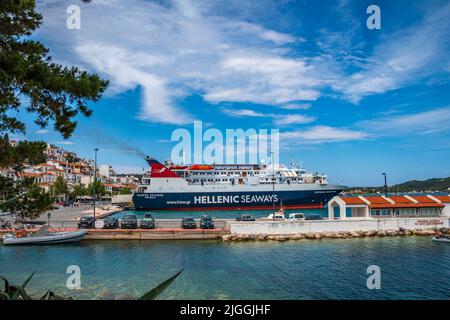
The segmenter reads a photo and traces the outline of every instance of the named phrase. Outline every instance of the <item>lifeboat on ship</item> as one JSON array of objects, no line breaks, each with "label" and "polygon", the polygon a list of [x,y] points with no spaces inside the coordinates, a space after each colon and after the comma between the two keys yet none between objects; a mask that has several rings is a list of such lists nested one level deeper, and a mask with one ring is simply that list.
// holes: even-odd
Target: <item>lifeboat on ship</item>
[{"label": "lifeboat on ship", "polygon": [[213,170],[214,168],[214,166],[208,165],[191,165],[190,170]]}]

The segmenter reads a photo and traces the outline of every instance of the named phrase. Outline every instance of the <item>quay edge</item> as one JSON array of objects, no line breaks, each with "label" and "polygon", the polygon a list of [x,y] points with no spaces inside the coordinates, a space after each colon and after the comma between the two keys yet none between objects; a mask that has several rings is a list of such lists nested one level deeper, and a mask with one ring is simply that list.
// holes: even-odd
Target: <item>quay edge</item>
[{"label": "quay edge", "polygon": [[450,217],[431,217],[429,218],[396,218],[372,219],[331,220],[288,222],[284,221],[266,221],[244,222],[230,222],[226,228],[230,230],[230,234],[223,237],[224,241],[245,239],[247,238],[259,240],[275,240],[270,237],[276,237],[287,240],[291,238],[306,239],[335,238],[343,238],[365,236],[415,235],[432,235],[438,230],[449,230]]},{"label": "quay edge", "polygon": [[[412,230],[386,230],[378,231],[374,230],[364,231],[354,231],[350,232],[346,231],[332,232],[314,232],[293,234],[271,235],[260,234],[256,235],[252,234],[227,234],[222,236],[223,242],[238,241],[277,241],[282,242],[292,240],[301,240],[306,239],[310,240],[331,239],[346,239],[350,238],[373,237],[411,236],[431,236],[436,233],[436,229],[414,229]],[[450,233],[447,228],[443,234],[449,235]]]}]

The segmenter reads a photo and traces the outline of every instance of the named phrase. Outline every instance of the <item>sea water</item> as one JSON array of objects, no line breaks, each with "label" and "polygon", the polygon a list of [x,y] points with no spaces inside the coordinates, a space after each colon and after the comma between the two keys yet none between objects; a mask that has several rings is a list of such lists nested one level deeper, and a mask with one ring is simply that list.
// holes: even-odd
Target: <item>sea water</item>
[{"label": "sea water", "polygon": [[[285,242],[257,242],[223,243],[219,240],[165,241],[83,241],[77,244],[38,246],[0,246],[0,274],[7,277],[12,283],[20,284],[35,270],[35,275],[28,285],[29,291],[37,297],[49,289],[79,299],[132,299],[138,297],[183,268],[183,272],[159,298],[164,299],[446,299],[450,298],[450,245],[445,243],[433,243],[429,237],[389,237],[385,238],[365,238],[291,241]],[[66,282],[69,276],[66,272],[69,265],[78,265],[81,272],[81,290],[67,290]],[[374,264],[380,268],[380,289],[368,289],[367,284],[367,268]]]}]

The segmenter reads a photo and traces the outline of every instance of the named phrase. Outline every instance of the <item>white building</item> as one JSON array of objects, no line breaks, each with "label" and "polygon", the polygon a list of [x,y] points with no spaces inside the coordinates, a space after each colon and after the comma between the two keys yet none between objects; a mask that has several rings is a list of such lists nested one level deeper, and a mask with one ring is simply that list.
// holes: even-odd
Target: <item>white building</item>
[{"label": "white building", "polygon": [[414,196],[404,195],[388,196],[390,197],[380,196],[339,196],[332,197],[328,204],[328,215],[330,220],[361,219],[375,218],[404,217],[417,217],[450,215],[450,196],[446,195],[441,196],[425,195],[418,195]]},{"label": "white building", "polygon": [[99,166],[99,170],[98,172],[100,176],[100,177],[104,177],[109,180],[110,179],[116,175],[111,165],[105,164]]}]

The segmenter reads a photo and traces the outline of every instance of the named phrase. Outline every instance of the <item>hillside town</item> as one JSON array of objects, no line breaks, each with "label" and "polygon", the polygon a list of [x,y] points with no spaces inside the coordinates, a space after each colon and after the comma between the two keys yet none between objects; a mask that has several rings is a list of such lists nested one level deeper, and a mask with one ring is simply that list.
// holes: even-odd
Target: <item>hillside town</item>
[{"label": "hillside town", "polygon": [[[51,144],[47,144],[44,153],[45,162],[39,163],[34,165],[24,164],[24,168],[18,173],[14,168],[0,168],[0,175],[18,180],[28,177],[33,178],[35,182],[47,192],[51,192],[52,188],[58,179],[62,179],[67,187],[67,195],[64,196],[64,200],[69,199],[68,195],[72,195],[72,200],[76,200],[75,198],[91,199],[91,195],[87,194],[76,194],[75,190],[87,190],[94,180],[94,176],[96,176],[96,180],[100,182],[105,192],[101,195],[103,199],[107,199],[114,195],[121,194],[131,194],[139,181],[139,177],[135,175],[121,174],[117,174],[112,166],[108,164],[100,164],[94,171],[94,161],[90,159],[85,159],[80,157],[75,153]],[[10,145],[14,147],[19,143],[15,140],[9,140]]]}]

